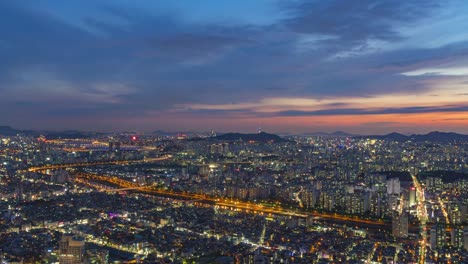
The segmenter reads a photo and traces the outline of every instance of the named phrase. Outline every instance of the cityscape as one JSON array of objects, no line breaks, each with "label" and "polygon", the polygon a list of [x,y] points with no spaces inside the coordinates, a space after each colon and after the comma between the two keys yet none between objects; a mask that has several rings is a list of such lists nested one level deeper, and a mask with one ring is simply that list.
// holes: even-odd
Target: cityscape
[{"label": "cityscape", "polygon": [[0,208],[0,264],[46,263],[69,264],[179,263],[254,264],[333,263],[360,264],[441,263],[468,264],[468,35],[468,4],[462,1],[355,1],[276,0],[130,1],[67,1],[43,0],[28,4],[20,1],[0,1]]},{"label": "cityscape", "polygon": [[133,263],[277,263],[466,263],[468,242],[467,211],[468,136],[439,132],[409,137],[395,133],[383,136],[315,135],[282,137],[261,131],[253,134],[230,133],[219,135],[215,132],[167,135],[151,134],[75,134],[73,138],[57,134],[48,137],[23,134],[15,130],[16,135],[1,136],[1,165],[2,255],[4,263]]}]

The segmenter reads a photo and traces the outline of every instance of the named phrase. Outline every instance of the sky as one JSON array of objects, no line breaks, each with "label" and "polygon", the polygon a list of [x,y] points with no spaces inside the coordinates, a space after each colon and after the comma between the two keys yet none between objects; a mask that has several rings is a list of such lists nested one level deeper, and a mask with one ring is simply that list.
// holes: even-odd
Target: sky
[{"label": "sky", "polygon": [[332,132],[339,130],[360,134],[409,133],[425,133],[431,131],[450,131],[468,134],[468,1],[459,0],[439,1],[362,0],[358,1],[282,0],[177,0],[42,0],[28,1],[0,0],[0,124],[22,129],[110,131],[185,131],[256,132],[260,126],[263,131],[278,133]]}]

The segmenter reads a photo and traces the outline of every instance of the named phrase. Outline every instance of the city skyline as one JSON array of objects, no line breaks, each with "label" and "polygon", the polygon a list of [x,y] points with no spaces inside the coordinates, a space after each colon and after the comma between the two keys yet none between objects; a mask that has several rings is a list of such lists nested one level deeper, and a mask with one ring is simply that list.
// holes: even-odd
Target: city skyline
[{"label": "city skyline", "polygon": [[136,130],[141,131],[165,130],[170,131],[224,131],[255,132],[260,125],[264,131],[276,133],[332,132],[339,130],[357,134],[424,133],[436,130],[468,134],[468,39],[463,28],[468,22],[468,4],[462,1],[404,1],[364,1],[357,5],[343,1],[312,2],[299,0],[286,3],[279,1],[206,1],[199,3],[187,1],[140,1],[136,3],[124,1],[40,1],[34,6],[10,0],[0,3],[1,32],[5,35],[0,42],[0,112],[0,125],[8,125],[20,129],[53,130],[74,129],[92,131]]},{"label": "city skyline", "polygon": [[7,0],[0,4],[0,263],[53,263],[57,264],[126,263],[224,263],[229,264],[328,263],[468,263],[468,33],[468,1],[456,0],[326,0],[43,0],[27,1]]}]

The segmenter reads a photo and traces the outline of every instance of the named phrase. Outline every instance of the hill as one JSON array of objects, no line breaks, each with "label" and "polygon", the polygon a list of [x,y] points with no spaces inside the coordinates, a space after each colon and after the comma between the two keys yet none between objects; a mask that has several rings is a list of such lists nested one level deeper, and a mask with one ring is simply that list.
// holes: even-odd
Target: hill
[{"label": "hill", "polygon": [[265,132],[261,132],[261,133],[250,134],[234,133],[228,133],[214,137],[213,139],[217,140],[232,141],[248,141],[267,142],[284,142],[288,141],[284,139],[279,136],[274,134],[270,134]]},{"label": "hill", "polygon": [[458,142],[468,142],[468,135],[459,134],[451,132],[442,132],[434,131],[436,132],[431,132],[427,134],[416,134],[409,136],[394,132],[386,135],[377,135],[365,136],[361,138],[372,138],[384,140],[399,141],[401,142],[410,140],[414,142],[437,142],[441,143]]},{"label": "hill", "polygon": [[12,128],[8,126],[0,126],[0,135],[9,136],[13,136],[17,134],[20,134],[21,132],[22,131],[18,130]]},{"label": "hill", "polygon": [[329,133],[325,132],[321,132],[305,133],[301,134],[301,136],[312,136],[329,137],[335,137],[333,138],[342,137],[355,137],[358,135],[348,133],[343,131],[334,131],[336,132]]},{"label": "hill", "polygon": [[423,135],[414,135],[410,136],[411,140],[418,142],[422,142],[426,141],[433,142],[467,142],[468,140],[468,135],[459,134],[451,132],[440,132],[436,131]]},{"label": "hill", "polygon": [[400,141],[406,141],[410,139],[408,136],[398,133],[394,132],[389,134],[381,136],[374,136],[374,138],[385,140]]},{"label": "hill", "polygon": [[19,134],[23,135],[34,136],[44,135],[47,139],[68,138],[91,138],[104,135],[103,133],[89,132],[84,132],[72,130],[58,131],[41,131],[25,130],[21,130],[15,129],[9,126],[0,126],[0,135],[7,136],[15,136]]},{"label": "hill", "polygon": [[79,139],[93,138],[104,135],[104,133],[90,132],[85,132],[73,130],[64,130],[66,131],[48,132],[43,132],[44,136],[48,139],[70,138]]}]

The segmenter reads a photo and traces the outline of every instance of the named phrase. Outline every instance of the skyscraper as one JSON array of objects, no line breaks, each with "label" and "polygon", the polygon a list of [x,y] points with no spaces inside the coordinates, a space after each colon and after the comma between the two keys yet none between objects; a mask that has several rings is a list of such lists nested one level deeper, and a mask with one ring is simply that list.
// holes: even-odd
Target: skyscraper
[{"label": "skyscraper", "polygon": [[411,188],[410,186],[409,195],[409,205],[410,207],[416,205],[416,189],[413,185]]},{"label": "skyscraper", "polygon": [[59,243],[59,264],[79,264],[84,263],[84,257],[85,243],[83,238],[76,237],[70,234],[65,234],[64,236],[63,234]]},{"label": "skyscraper", "polygon": [[389,195],[394,194],[399,195],[401,191],[400,188],[400,180],[397,178],[394,178],[387,180],[387,192]]},{"label": "skyscraper", "polygon": [[438,221],[431,229],[430,234],[431,247],[433,250],[436,249],[440,249],[446,246],[447,244],[446,227],[446,223],[442,221]]},{"label": "skyscraper", "polygon": [[392,217],[392,235],[395,237],[399,238],[403,238],[408,236],[408,213],[404,211],[401,213],[397,211],[394,211]]}]

